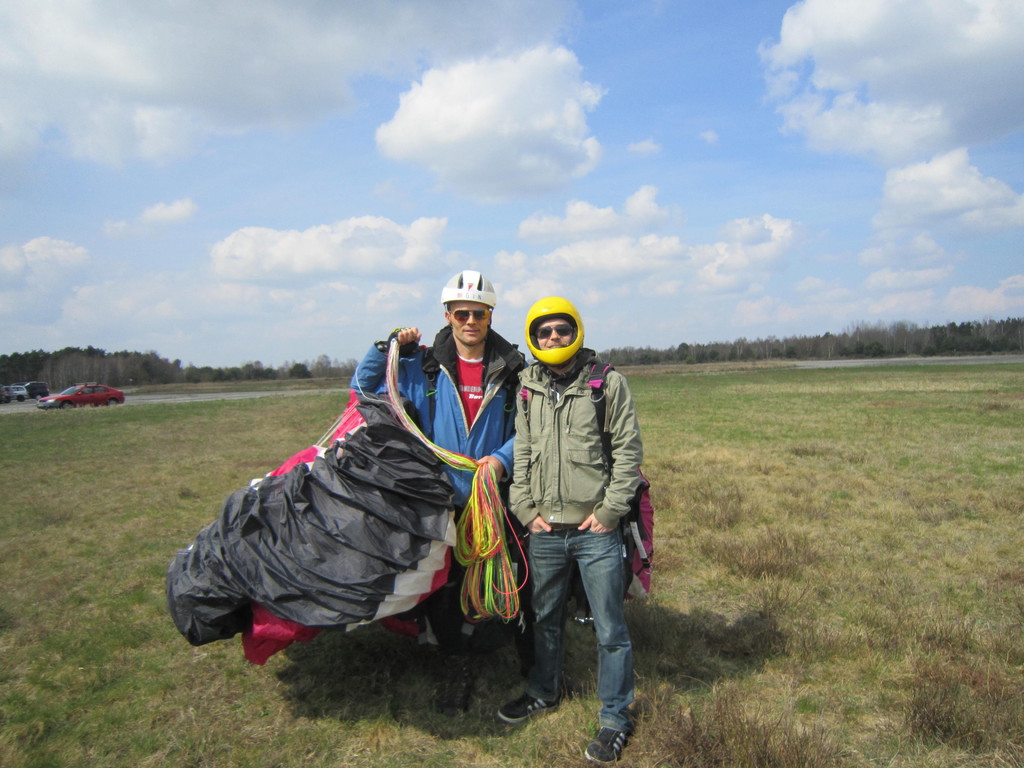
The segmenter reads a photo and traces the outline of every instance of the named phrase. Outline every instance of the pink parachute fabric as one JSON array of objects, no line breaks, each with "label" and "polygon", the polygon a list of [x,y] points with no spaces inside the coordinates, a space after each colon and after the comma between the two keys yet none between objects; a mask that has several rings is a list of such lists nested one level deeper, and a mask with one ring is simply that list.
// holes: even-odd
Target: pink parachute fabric
[{"label": "pink parachute fabric", "polygon": [[654,509],[650,496],[650,483],[641,471],[642,483],[633,502],[626,523],[624,534],[628,538],[627,553],[632,550],[629,560],[632,577],[627,588],[627,597],[643,599],[649,595],[651,589],[652,561],[654,553],[653,540],[654,518]]}]

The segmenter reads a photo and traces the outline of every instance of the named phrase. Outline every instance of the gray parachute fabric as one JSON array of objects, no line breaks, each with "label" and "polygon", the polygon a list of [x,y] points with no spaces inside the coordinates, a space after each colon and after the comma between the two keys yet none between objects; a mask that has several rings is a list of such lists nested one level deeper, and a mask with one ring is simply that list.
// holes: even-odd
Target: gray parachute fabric
[{"label": "gray parachute fabric", "polygon": [[[454,534],[451,486],[438,458],[395,420],[385,401],[366,398],[353,404],[345,415],[363,423],[325,450],[310,449],[299,456],[305,459],[230,495],[219,518],[202,530],[190,547],[178,552],[167,569],[167,601],[175,626],[193,646],[252,632],[253,623],[270,623],[272,630],[304,639],[302,628],[349,628],[409,610],[445,581]],[[291,640],[286,638],[262,653],[246,646],[246,656],[258,663]]]}]

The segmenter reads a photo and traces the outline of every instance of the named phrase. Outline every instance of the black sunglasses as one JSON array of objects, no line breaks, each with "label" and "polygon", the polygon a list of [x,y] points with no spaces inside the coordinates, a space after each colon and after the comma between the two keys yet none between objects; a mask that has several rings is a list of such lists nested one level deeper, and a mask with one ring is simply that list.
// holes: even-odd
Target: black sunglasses
[{"label": "black sunglasses", "polygon": [[460,323],[467,323],[471,314],[475,320],[480,321],[484,320],[489,315],[491,311],[490,309],[477,309],[473,310],[459,309],[451,312],[452,316]]},{"label": "black sunglasses", "polygon": [[561,337],[568,337],[572,335],[574,330],[569,324],[560,324],[553,326],[542,326],[537,329],[536,333],[537,339],[548,339],[553,333]]}]

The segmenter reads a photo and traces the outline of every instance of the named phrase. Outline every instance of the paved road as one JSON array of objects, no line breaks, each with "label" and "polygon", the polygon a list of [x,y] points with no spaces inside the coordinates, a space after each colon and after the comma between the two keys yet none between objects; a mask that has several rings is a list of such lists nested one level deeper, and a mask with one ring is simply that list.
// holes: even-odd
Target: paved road
[{"label": "paved road", "polygon": [[793,361],[794,367],[808,369],[850,367],[894,366],[907,365],[971,364],[984,363],[1024,363],[1024,355],[988,355],[984,356],[904,358],[866,359],[810,360],[804,361]]}]

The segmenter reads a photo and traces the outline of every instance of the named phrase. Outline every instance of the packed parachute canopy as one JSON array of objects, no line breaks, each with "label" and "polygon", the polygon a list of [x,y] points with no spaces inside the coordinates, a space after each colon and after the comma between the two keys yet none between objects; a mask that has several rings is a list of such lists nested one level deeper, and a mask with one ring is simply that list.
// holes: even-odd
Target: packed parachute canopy
[{"label": "packed parachute canopy", "polygon": [[[167,604],[177,629],[194,646],[242,634],[245,657],[258,665],[295,640],[308,640],[327,627],[347,629],[407,612],[446,582],[452,551],[469,568],[462,594],[463,605],[482,617],[513,618],[520,606],[505,544],[501,504],[493,474],[467,457],[445,451],[430,443],[392,396],[353,396],[339,423],[319,444],[296,454],[271,473],[229,496],[218,519],[204,528],[188,548],[178,551],[166,571]],[[474,472],[473,495],[456,528],[452,488],[443,464]],[[389,392],[396,392],[397,349],[392,348]]]}]

